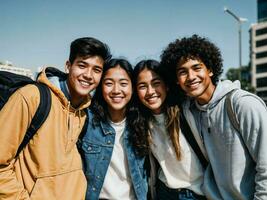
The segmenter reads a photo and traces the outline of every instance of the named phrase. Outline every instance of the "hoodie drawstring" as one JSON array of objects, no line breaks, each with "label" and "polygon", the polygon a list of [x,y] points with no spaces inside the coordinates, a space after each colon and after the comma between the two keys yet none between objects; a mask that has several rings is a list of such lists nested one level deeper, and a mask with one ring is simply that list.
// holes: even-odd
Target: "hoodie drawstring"
[{"label": "hoodie drawstring", "polygon": [[81,128],[81,110],[78,110],[78,114],[79,122],[79,128]]},{"label": "hoodie drawstring", "polygon": [[207,116],[208,120],[207,118],[208,124],[208,133],[211,133],[211,128],[210,125],[211,127],[210,116],[210,112],[208,111],[210,111],[208,107],[207,112]]},{"label": "hoodie drawstring", "polygon": [[68,100],[67,109],[67,119],[68,131],[70,131],[70,103]]}]

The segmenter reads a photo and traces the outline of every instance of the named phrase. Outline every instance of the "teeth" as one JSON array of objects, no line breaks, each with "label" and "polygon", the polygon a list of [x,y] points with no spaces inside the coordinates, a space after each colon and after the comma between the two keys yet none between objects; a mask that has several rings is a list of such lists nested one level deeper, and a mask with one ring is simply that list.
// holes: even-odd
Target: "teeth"
[{"label": "teeth", "polygon": [[90,83],[84,81],[80,81],[80,83],[84,86],[90,86]]},{"label": "teeth", "polygon": [[147,101],[152,103],[156,101],[157,99],[157,97],[149,97],[151,98],[147,98]]},{"label": "teeth", "polygon": [[187,86],[191,87],[195,87],[199,85],[199,83],[197,81],[196,83],[192,83]]},{"label": "teeth", "polygon": [[122,98],[112,98],[112,101],[115,103],[120,103],[122,100]]},{"label": "teeth", "polygon": [[157,96],[153,96],[151,97],[147,98],[149,99],[155,99],[159,97]]}]

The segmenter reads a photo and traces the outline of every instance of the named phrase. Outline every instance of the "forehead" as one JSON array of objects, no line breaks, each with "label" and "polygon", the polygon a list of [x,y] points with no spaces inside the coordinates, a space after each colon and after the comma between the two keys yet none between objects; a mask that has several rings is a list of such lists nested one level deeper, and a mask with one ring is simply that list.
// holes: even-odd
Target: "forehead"
[{"label": "forehead", "polygon": [[119,80],[124,79],[130,80],[130,78],[126,71],[122,68],[120,66],[116,66],[116,67],[111,68],[107,70],[104,76],[104,80],[107,79]]},{"label": "forehead", "polygon": [[74,63],[82,63],[90,65],[100,66],[103,67],[104,63],[104,61],[102,57],[98,56],[77,56],[74,61]]},{"label": "forehead", "polygon": [[149,82],[156,79],[161,79],[159,75],[153,71],[148,69],[146,69],[142,70],[138,75],[137,80],[138,84],[140,82]]},{"label": "forehead", "polygon": [[195,58],[189,58],[185,59],[181,59],[178,63],[176,67],[176,69],[183,68],[189,68],[196,65],[201,64],[205,66],[203,62],[202,63],[201,59]]}]

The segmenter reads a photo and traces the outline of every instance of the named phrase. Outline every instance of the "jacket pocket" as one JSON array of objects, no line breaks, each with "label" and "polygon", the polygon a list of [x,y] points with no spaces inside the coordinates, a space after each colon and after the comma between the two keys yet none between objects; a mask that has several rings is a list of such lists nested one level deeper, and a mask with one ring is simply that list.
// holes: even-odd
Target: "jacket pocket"
[{"label": "jacket pocket", "polygon": [[86,153],[93,154],[102,152],[101,151],[101,146],[97,145],[87,142],[83,142],[82,146],[82,150]]},{"label": "jacket pocket", "polygon": [[86,190],[86,180],[82,170],[77,170],[73,171],[70,171],[66,173],[60,174],[54,176],[50,176],[37,178],[37,179],[32,190],[30,195],[30,199],[39,200],[47,199],[52,200],[64,200],[70,200],[75,199],[79,200],[84,199]]}]

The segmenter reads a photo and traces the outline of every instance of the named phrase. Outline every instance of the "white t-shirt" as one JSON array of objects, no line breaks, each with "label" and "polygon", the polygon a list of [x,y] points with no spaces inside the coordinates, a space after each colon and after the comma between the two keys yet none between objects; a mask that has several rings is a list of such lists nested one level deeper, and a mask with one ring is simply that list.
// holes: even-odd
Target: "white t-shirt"
[{"label": "white t-shirt", "polygon": [[150,124],[152,141],[151,148],[152,152],[154,156],[157,160],[160,165],[161,169],[159,171],[158,177],[167,187],[175,189],[182,188],[186,188],[191,190],[198,194],[203,195],[201,188],[203,181],[203,170],[201,164],[193,150],[188,143],[184,136],[180,130],[179,137],[180,143],[182,156],[179,162],[176,157],[175,151],[165,125],[165,114],[160,114],[158,115],[154,115],[156,122],[153,122]]},{"label": "white t-shirt", "polygon": [[126,123],[126,119],[123,120],[123,121],[116,123],[109,121],[110,125],[114,128],[116,134],[115,136],[115,140],[111,159],[110,163],[108,167],[107,173],[104,180],[103,186],[101,190],[99,198],[101,198],[115,200],[121,199],[126,200],[134,200],[135,198],[131,179],[127,160],[126,153],[123,147],[123,137],[122,137],[125,127]]}]

